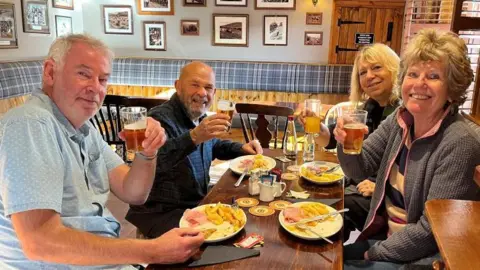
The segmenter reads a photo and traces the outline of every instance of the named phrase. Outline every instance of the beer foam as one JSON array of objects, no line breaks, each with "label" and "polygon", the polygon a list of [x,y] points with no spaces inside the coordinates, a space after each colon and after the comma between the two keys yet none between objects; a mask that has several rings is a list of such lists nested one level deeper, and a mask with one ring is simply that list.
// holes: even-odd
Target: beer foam
[{"label": "beer foam", "polygon": [[144,119],[143,121],[139,121],[129,124],[125,125],[124,128],[124,129],[135,130],[146,129],[146,122]]},{"label": "beer foam", "polygon": [[227,111],[234,110],[234,107],[232,102],[224,101],[217,103],[217,109]]},{"label": "beer foam", "polygon": [[349,123],[344,125],[344,128],[353,129],[362,129],[366,127],[367,126],[361,123]]}]

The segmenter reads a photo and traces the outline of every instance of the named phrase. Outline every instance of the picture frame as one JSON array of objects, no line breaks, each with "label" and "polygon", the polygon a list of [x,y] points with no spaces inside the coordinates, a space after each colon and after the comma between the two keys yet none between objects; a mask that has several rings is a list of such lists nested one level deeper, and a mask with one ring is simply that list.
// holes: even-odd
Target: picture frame
[{"label": "picture frame", "polygon": [[181,35],[190,36],[199,36],[199,31],[200,29],[199,24],[199,20],[181,20],[180,23],[180,31]]},{"label": "picture frame", "polygon": [[73,32],[73,28],[72,17],[56,15],[55,17],[56,33],[57,37],[63,36],[65,35],[72,34]]},{"label": "picture frame", "polygon": [[262,10],[260,9],[280,10],[296,10],[296,0],[287,0],[284,2],[285,0],[254,0],[255,2],[255,9]]},{"label": "picture frame", "polygon": [[7,49],[18,48],[18,43],[16,22],[15,11],[15,5],[10,3],[0,3],[0,49]]},{"label": "picture frame", "polygon": [[223,6],[240,7],[247,7],[248,3],[248,0],[215,0],[215,6]]},{"label": "picture frame", "polygon": [[21,0],[22,12],[23,31],[26,33],[50,34],[50,25],[48,5],[48,0]]},{"label": "picture frame", "polygon": [[70,10],[74,10],[74,0],[52,0],[52,6],[55,8],[66,9]]},{"label": "picture frame", "polygon": [[323,32],[321,31],[305,31],[304,40],[304,45],[313,46],[318,46],[323,45]]},{"label": "picture frame", "polygon": [[143,21],[144,41],[144,49],[154,51],[166,51],[166,23],[162,21]]},{"label": "picture frame", "polygon": [[206,7],[207,5],[207,0],[183,0],[183,6],[190,7]]},{"label": "picture frame", "polygon": [[[142,15],[174,15],[174,0],[135,0],[137,4],[137,14]],[[202,0],[205,1],[207,0]]]},{"label": "picture frame", "polygon": [[132,7],[127,5],[103,5],[103,12],[104,30],[105,34],[126,34],[133,35],[134,31],[133,24],[133,16]]},{"label": "picture frame", "polygon": [[249,14],[213,14],[212,46],[223,46],[244,47],[248,47],[249,25]]},{"label": "picture frame", "polygon": [[287,46],[288,42],[288,15],[264,15],[263,30],[263,46]]},{"label": "picture frame", "polygon": [[323,13],[313,13],[307,12],[306,15],[306,25],[322,25],[322,21]]}]

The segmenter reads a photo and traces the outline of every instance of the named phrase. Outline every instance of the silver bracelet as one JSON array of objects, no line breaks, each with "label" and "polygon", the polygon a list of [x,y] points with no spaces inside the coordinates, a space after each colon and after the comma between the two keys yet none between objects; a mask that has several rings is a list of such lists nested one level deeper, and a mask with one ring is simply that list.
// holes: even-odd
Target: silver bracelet
[{"label": "silver bracelet", "polygon": [[158,152],[151,156],[147,156],[144,154],[140,152],[136,152],[136,155],[142,159],[145,160],[149,161],[154,160],[157,156]]}]

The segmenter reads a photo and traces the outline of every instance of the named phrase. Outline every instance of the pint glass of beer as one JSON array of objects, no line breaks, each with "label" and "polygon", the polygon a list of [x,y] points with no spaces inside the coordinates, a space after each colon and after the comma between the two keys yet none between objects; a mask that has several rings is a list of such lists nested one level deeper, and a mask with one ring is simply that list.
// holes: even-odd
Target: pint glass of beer
[{"label": "pint glass of beer", "polygon": [[320,133],[321,123],[321,114],[322,108],[320,100],[314,99],[309,99],[305,100],[305,109],[307,113],[305,120],[305,132],[308,133],[316,134]]},{"label": "pint glass of beer", "polygon": [[[229,120],[230,124],[232,123],[233,115],[234,114],[235,106],[234,102],[233,102],[226,100],[219,100],[217,104],[217,113],[220,114],[227,114],[230,118]],[[230,126],[227,131],[227,133],[230,129]]]},{"label": "pint glass of beer", "polygon": [[145,138],[146,125],[147,109],[143,107],[124,107],[120,109],[120,118],[122,123],[125,136],[127,152],[132,153],[139,152],[143,150],[142,143]]},{"label": "pint glass of beer", "polygon": [[344,129],[346,133],[346,137],[343,146],[343,153],[351,155],[356,155],[360,154],[362,149],[364,138],[364,134],[363,129],[366,127],[367,111],[361,110],[357,110],[349,108],[342,110],[341,114],[344,120]]}]

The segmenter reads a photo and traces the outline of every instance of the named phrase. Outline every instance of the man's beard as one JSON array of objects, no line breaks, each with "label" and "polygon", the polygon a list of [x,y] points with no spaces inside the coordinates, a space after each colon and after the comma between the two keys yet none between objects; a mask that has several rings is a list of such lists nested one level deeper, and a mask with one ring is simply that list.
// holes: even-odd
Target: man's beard
[{"label": "man's beard", "polygon": [[[205,108],[204,110],[200,109],[195,110],[192,108],[192,104],[195,103],[190,99],[185,98],[187,97],[182,97],[183,101],[183,103],[189,116],[189,118],[193,120],[194,121],[198,120],[207,110],[207,108],[209,107],[208,100],[205,104]],[[204,98],[198,97],[196,98],[198,99],[202,99]]]}]

